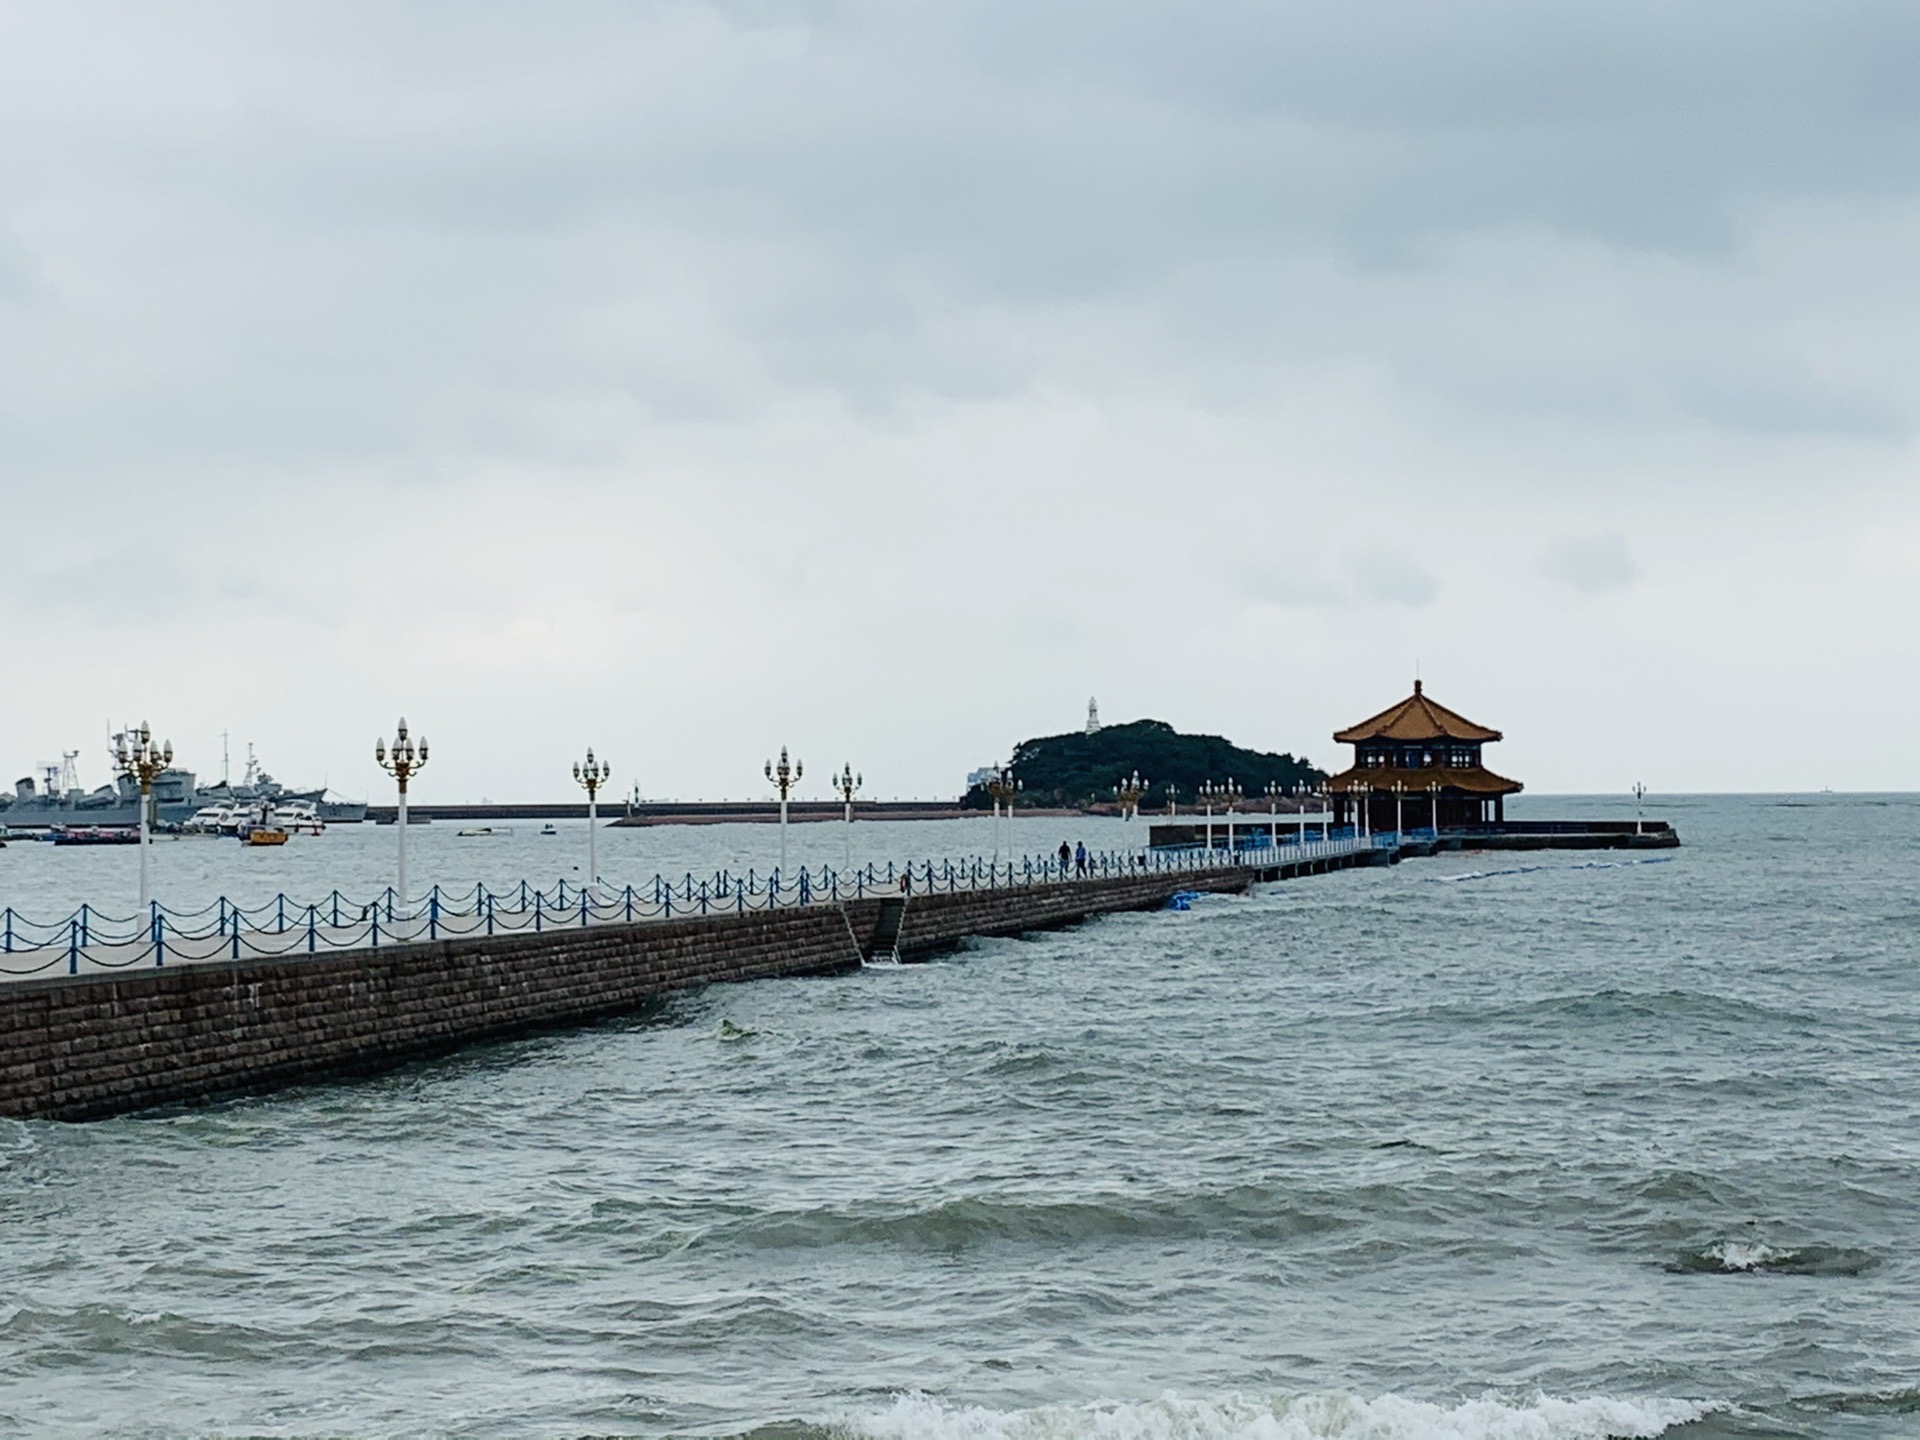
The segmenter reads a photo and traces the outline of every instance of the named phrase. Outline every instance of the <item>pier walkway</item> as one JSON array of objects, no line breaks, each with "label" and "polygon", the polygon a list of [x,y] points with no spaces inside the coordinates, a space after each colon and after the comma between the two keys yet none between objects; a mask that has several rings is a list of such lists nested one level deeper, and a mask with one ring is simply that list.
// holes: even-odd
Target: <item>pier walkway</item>
[{"label": "pier walkway", "polygon": [[0,986],[0,1116],[79,1120],[390,1068],[485,1040],[575,1026],[644,1010],[672,994],[718,983],[837,974],[877,960],[919,959],[975,936],[1014,936],[1121,911],[1163,908],[1184,892],[1243,892],[1256,882],[1392,860],[1392,848],[1363,837],[1237,854],[1111,854],[1067,875],[1045,861],[945,863],[768,880],[723,877],[634,890],[554,893],[472,891],[453,904],[439,891],[406,907],[390,896],[335,919],[319,905],[258,908],[219,907],[199,926],[162,924],[152,914],[130,934],[88,913],[72,917],[21,949],[22,930],[13,929],[15,978]]},{"label": "pier walkway", "polygon": [[434,888],[406,903],[391,889],[358,901],[335,893],[305,902],[283,895],[250,907],[224,899],[187,912],[154,902],[143,915],[114,916],[87,904],[62,919],[38,923],[9,907],[0,913],[0,984],[47,977],[104,977],[181,966],[311,958],[440,942],[711,917],[836,907],[877,897],[1030,891],[1067,884],[1225,872],[1253,881],[1397,858],[1393,837],[1342,837],[1298,843],[1283,835],[1283,844],[1238,850],[1110,851],[1091,856],[1086,871],[1060,867],[1056,857],[1040,856],[997,862],[982,858],[865,866],[846,871],[824,866],[790,873],[663,877],[641,886],[559,884],[548,890],[525,883],[503,890]]}]

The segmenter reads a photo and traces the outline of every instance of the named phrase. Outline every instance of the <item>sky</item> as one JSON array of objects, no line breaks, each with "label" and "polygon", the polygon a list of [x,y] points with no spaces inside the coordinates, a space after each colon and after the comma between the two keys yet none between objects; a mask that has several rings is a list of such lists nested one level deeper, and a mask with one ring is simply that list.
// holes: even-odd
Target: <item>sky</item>
[{"label": "sky", "polygon": [[433,744],[417,800],[557,798],[588,744],[649,798],[759,797],[762,763],[786,744],[806,764],[805,795],[850,761],[875,797],[947,795],[1022,738],[1077,728],[1093,695],[1107,721],[1148,717],[1334,765],[1332,733],[1401,699],[1417,672],[1434,698],[1507,734],[1488,762],[1539,792],[1920,789],[1920,483],[1920,9],[1907,2],[1291,3],[632,3],[0,4],[0,619],[8,644],[0,764],[20,776],[74,748],[85,784],[106,782],[109,725],[144,718],[203,776],[250,741],[282,780],[387,800],[371,747],[402,715]]}]

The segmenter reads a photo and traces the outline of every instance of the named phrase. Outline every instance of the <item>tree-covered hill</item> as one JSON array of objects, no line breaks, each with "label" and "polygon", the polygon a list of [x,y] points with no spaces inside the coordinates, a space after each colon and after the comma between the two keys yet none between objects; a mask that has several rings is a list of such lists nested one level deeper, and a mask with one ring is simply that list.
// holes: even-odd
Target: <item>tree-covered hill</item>
[{"label": "tree-covered hill", "polygon": [[[1304,759],[1243,749],[1216,735],[1182,735],[1163,721],[1143,720],[1103,727],[1091,735],[1081,732],[1025,740],[1015,748],[1011,764],[1022,787],[1020,806],[1062,808],[1112,802],[1114,785],[1136,772],[1153,786],[1141,803],[1144,810],[1165,807],[1167,782],[1176,786],[1182,805],[1192,802],[1201,783],[1235,781],[1249,797],[1264,796],[1265,785],[1276,780],[1287,787],[1322,780],[1326,776]],[[969,808],[989,808],[992,800],[976,785],[962,801]]]}]

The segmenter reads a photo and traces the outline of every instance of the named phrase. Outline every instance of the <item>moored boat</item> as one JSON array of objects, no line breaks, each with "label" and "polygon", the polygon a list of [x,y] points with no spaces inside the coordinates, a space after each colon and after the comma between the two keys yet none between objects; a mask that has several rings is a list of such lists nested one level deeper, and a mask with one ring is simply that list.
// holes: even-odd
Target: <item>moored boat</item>
[{"label": "moored boat", "polygon": [[97,826],[81,827],[54,826],[49,830],[48,838],[57,846],[82,845],[138,844],[140,839],[138,828]]}]

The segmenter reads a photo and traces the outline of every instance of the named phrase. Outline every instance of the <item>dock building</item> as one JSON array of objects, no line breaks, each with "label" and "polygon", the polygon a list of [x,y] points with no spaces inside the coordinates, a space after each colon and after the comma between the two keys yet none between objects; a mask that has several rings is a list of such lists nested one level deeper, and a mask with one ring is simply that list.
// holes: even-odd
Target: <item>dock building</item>
[{"label": "dock building", "polygon": [[1415,680],[1412,695],[1381,713],[1334,734],[1335,742],[1355,746],[1354,765],[1325,782],[1338,824],[1355,825],[1376,833],[1408,829],[1457,830],[1504,824],[1504,797],[1522,791],[1522,783],[1491,772],[1482,762],[1482,746],[1502,740],[1502,733],[1469,720],[1426,696],[1421,680]]}]

